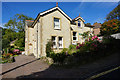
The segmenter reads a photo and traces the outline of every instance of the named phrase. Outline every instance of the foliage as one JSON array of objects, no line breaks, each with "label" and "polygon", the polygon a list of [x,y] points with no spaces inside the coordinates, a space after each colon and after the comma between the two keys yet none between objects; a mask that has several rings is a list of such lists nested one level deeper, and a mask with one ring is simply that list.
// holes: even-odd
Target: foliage
[{"label": "foliage", "polygon": [[4,26],[14,31],[24,31],[25,21],[26,20],[33,20],[33,18],[27,16],[22,14],[16,14],[13,18],[8,21]]},{"label": "foliage", "polygon": [[0,57],[1,60],[0,63],[10,63],[15,62],[14,56],[15,57],[19,55],[14,55],[11,53],[6,53],[8,54],[3,54],[2,57]]},{"label": "foliage", "polygon": [[70,54],[70,55],[76,52],[76,45],[70,45],[68,50],[68,54]]},{"label": "foliage", "polygon": [[20,47],[19,49],[20,51],[24,51],[24,48],[26,47]]},{"label": "foliage", "polygon": [[83,32],[85,33],[81,34],[83,38],[89,38],[90,31],[86,31],[88,32]]},{"label": "foliage", "polygon": [[107,15],[106,20],[109,20],[116,19],[120,20],[120,4],[115,8]]},{"label": "foliage", "polygon": [[99,42],[100,44],[99,40],[101,40],[96,36],[92,36],[94,37],[89,38],[89,41],[88,39],[84,40],[86,41],[81,44],[78,44],[76,48],[80,50],[77,51],[80,53],[86,52],[90,52],[98,50]]},{"label": "foliage", "polygon": [[8,54],[3,54],[2,57],[5,58],[9,58],[14,55],[10,53],[6,53]]},{"label": "foliage", "polygon": [[91,26],[91,23],[86,23],[87,26]]},{"label": "foliage", "polygon": [[53,52],[52,47],[53,47],[53,43],[50,39],[46,45],[46,51],[47,57],[49,57],[51,52]]},{"label": "foliage", "polygon": [[66,52],[62,51],[63,52],[57,53],[51,52],[50,54],[50,58],[52,58],[54,62],[55,63],[59,64],[63,64],[64,61],[66,57],[67,57]]},{"label": "foliage", "polygon": [[76,49],[76,45],[70,45],[69,48],[69,50]]},{"label": "foliage", "polygon": [[10,46],[9,43],[11,42],[7,39],[2,39],[2,48],[4,49]]},{"label": "foliage", "polygon": [[10,48],[9,53],[15,53],[13,52],[14,50],[15,49],[19,49],[20,51],[24,51],[24,47],[19,47],[21,48]]},{"label": "foliage", "polygon": [[16,46],[20,47],[24,47],[25,45],[25,34],[24,30],[25,24],[25,20],[34,20],[30,17],[26,16],[22,14],[17,14],[12,18],[3,26],[7,27],[2,30],[2,36],[3,34],[2,39],[3,43],[2,46],[3,50],[4,49],[9,47],[10,42],[16,40],[15,43]]},{"label": "foliage", "polygon": [[109,35],[120,32],[120,21],[116,19],[112,19],[114,20],[110,20],[103,23],[101,28],[100,29],[101,35]]},{"label": "foliage", "polygon": [[64,49],[60,52],[63,53],[67,54],[68,52],[68,48],[62,48]]},{"label": "foliage", "polygon": [[15,40],[15,45],[21,47],[25,47],[25,45],[24,38],[22,38],[20,39],[16,41]]},{"label": "foliage", "polygon": [[83,64],[91,62],[96,60],[100,58],[102,58],[111,54],[114,52],[115,54],[115,51],[119,51],[120,50],[116,50],[120,48],[119,44],[120,42],[120,40],[117,40],[111,37],[104,37],[103,40],[101,40],[96,36],[92,36],[85,40],[86,41],[81,44],[80,43],[76,45],[70,45],[68,50],[68,48],[62,48],[64,49],[60,52],[58,53],[52,52],[54,51],[50,52],[50,53],[49,57],[53,59],[55,65],[56,64],[65,65],[67,66]]},{"label": "foliage", "polygon": [[17,35],[16,36],[16,32],[15,32],[10,29],[2,29],[2,48],[4,49],[8,47],[9,47],[10,42],[14,40],[15,40]]},{"label": "foliage", "polygon": [[[120,48],[119,43],[120,45],[120,39],[116,39],[110,36],[106,36],[108,37],[104,36],[103,38],[103,42],[102,40],[103,44],[107,45],[106,46],[106,49],[109,50],[120,49],[118,48]],[[116,50],[116,51],[117,51],[118,50]]]}]

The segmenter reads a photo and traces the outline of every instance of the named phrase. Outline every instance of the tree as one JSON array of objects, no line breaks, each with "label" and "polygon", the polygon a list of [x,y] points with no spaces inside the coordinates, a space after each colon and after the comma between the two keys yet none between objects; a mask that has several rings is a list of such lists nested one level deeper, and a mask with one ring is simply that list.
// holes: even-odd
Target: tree
[{"label": "tree", "polygon": [[10,45],[10,41],[7,39],[2,39],[2,49],[4,49],[10,46],[9,43]]},{"label": "tree", "polygon": [[16,14],[13,18],[8,21],[4,26],[8,28],[13,30],[14,31],[24,31],[25,21],[26,20],[35,20],[33,18],[26,16],[22,14]]},{"label": "tree", "polygon": [[112,19],[114,20],[110,20],[103,23],[100,29],[101,36],[102,35],[109,35],[120,32],[120,21],[117,19]]},{"label": "tree", "polygon": [[25,32],[18,32],[17,35],[17,40],[15,41],[15,45],[20,47],[24,47],[25,45]]},{"label": "tree", "polygon": [[3,49],[8,47],[11,41],[16,40],[15,43],[16,46],[20,47],[24,47],[25,45],[25,33],[24,29],[25,25],[25,20],[33,20],[33,18],[26,16],[22,14],[17,14],[7,22],[4,26],[8,28],[4,29],[3,28],[2,35],[3,33],[2,39],[3,37],[2,41],[3,41],[2,47],[3,45]]},{"label": "tree", "polygon": [[16,32],[10,29],[2,29],[2,47],[3,49],[9,47],[10,42],[16,39],[17,37]]},{"label": "tree", "polygon": [[120,4],[118,4],[118,6],[114,9],[107,15],[106,20],[109,20],[116,19],[120,20]]}]

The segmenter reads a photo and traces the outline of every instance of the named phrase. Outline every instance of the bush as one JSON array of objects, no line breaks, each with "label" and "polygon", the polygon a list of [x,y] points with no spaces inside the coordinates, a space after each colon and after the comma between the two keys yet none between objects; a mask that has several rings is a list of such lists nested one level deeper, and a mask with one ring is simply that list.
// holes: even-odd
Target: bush
[{"label": "bush", "polygon": [[68,48],[63,48],[63,51],[62,49],[61,53],[65,53],[67,56],[68,52]]},{"label": "bush", "polygon": [[2,58],[9,58],[14,55],[10,53],[6,53],[8,54],[4,54],[3,53]]},{"label": "bush", "polygon": [[68,50],[68,54],[73,55],[71,54],[76,53],[76,45],[70,45]]},{"label": "bush", "polygon": [[86,38],[84,39],[89,38],[90,31],[86,31],[88,32],[83,32],[85,33],[81,34],[83,39]]},{"label": "bush", "polygon": [[110,37],[103,37],[103,42],[105,45],[107,50],[115,50],[116,51],[117,49],[117,52],[120,47],[119,45],[120,43],[120,39],[116,39],[112,37],[108,36]]},{"label": "bush", "polygon": [[59,64],[63,64],[65,59],[67,56],[65,52],[57,53],[51,52],[50,54],[50,58],[52,58],[54,62],[55,63]]},{"label": "bush", "polygon": [[[111,37],[104,37],[102,43],[101,40],[96,36],[92,36],[94,37],[89,37],[91,38],[84,40],[86,41],[81,44],[80,43],[76,45],[70,45],[68,50],[68,48],[64,48],[60,53],[54,53],[56,52],[52,51],[52,47],[48,46],[48,49],[49,57],[53,59],[54,63],[58,64],[73,65],[84,64],[89,62],[94,61],[101,58],[106,56],[114,52],[115,51],[110,51],[110,50],[118,48],[117,49],[120,47],[119,44],[120,44],[120,40],[117,40]],[[50,42],[49,45],[51,45]]]},{"label": "bush", "polygon": [[74,49],[75,50],[76,49],[76,45],[70,45],[69,48],[69,50],[73,50]]},{"label": "bush", "polygon": [[81,53],[79,54],[84,53],[93,53],[97,51],[102,49],[103,47],[104,49],[104,45],[101,44],[103,43],[101,43],[99,38],[96,36],[92,36],[94,37],[90,37],[88,41],[88,39],[86,40],[84,40],[86,41],[81,44],[78,44],[76,48],[77,48],[77,53]]},{"label": "bush", "polygon": [[50,39],[46,45],[46,53],[47,55],[45,56],[49,57],[51,52],[53,52],[52,48],[53,44],[53,43]]},{"label": "bush", "polygon": [[20,51],[24,51],[24,47],[20,47],[19,49]]}]

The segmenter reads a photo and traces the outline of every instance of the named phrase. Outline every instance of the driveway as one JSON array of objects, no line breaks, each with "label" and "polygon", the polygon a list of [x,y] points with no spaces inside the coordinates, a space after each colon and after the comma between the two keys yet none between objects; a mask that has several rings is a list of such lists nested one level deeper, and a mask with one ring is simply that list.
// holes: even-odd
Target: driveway
[{"label": "driveway", "polygon": [[[21,55],[16,57],[16,62],[14,63],[3,64],[2,67],[3,65],[3,78],[17,78],[18,80],[22,78],[70,78],[68,79],[72,78],[76,78],[84,80],[85,79],[91,76],[101,72],[105,70],[110,69],[116,67],[120,65],[119,60],[119,58],[120,54],[118,53],[114,54],[112,54],[112,55],[105,58],[99,60],[92,63],[87,64],[79,66],[79,67],[66,68],[60,67],[55,67],[51,65],[49,65],[46,63],[40,60],[36,60],[33,56],[27,56]],[[24,65],[23,65],[16,68],[13,68],[11,71],[9,70],[10,68],[15,67],[15,63],[17,65],[23,64],[25,63],[29,63]],[[7,71],[8,70],[8,72],[4,73],[4,71]],[[18,57],[19,59],[19,60],[17,59]],[[9,69],[7,69],[8,67]]]},{"label": "driveway", "polygon": [[42,61],[38,59],[34,58],[34,56],[30,56],[20,55],[18,56],[16,56],[15,59],[16,61],[14,63],[10,63],[2,64],[2,78],[16,78],[17,76],[24,75],[28,75],[32,73],[44,70],[49,67],[49,65]]}]

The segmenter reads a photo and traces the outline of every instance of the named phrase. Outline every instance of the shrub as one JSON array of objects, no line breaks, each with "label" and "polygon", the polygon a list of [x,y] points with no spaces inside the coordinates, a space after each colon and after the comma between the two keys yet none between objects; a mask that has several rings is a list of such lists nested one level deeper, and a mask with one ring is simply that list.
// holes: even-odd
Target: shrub
[{"label": "shrub", "polygon": [[69,47],[69,51],[70,50],[76,49],[76,45],[70,45]]},{"label": "shrub", "polygon": [[88,32],[83,32],[85,33],[81,34],[82,36],[82,38],[88,38],[89,37],[90,31],[86,31]]},{"label": "shrub", "polygon": [[50,39],[46,45],[46,51],[47,57],[49,57],[51,52],[53,52],[52,48],[53,44],[53,43]]},{"label": "shrub", "polygon": [[81,44],[79,43],[76,48],[79,49],[78,52],[81,53],[87,52],[94,51],[98,50],[98,47],[100,43],[99,41],[100,39],[96,36],[94,36],[90,38],[88,39],[90,40],[86,39],[88,40],[84,40],[86,41]]},{"label": "shrub", "polygon": [[60,52],[62,53],[66,53],[64,54],[68,55],[68,48],[63,48],[64,49]]},{"label": "shrub", "polygon": [[70,54],[70,55],[74,53],[76,53],[76,45],[70,45],[68,50],[68,54]]},{"label": "shrub", "polygon": [[20,47],[19,49],[20,51],[24,51],[24,47]]},{"label": "shrub", "polygon": [[55,63],[59,64],[63,64],[64,61],[67,56],[65,52],[64,51],[60,53],[56,53],[52,52],[50,54],[50,58],[52,58],[54,62]]},{"label": "shrub", "polygon": [[3,53],[2,58],[9,58],[14,55],[10,53],[6,53],[8,54],[4,54]]}]

